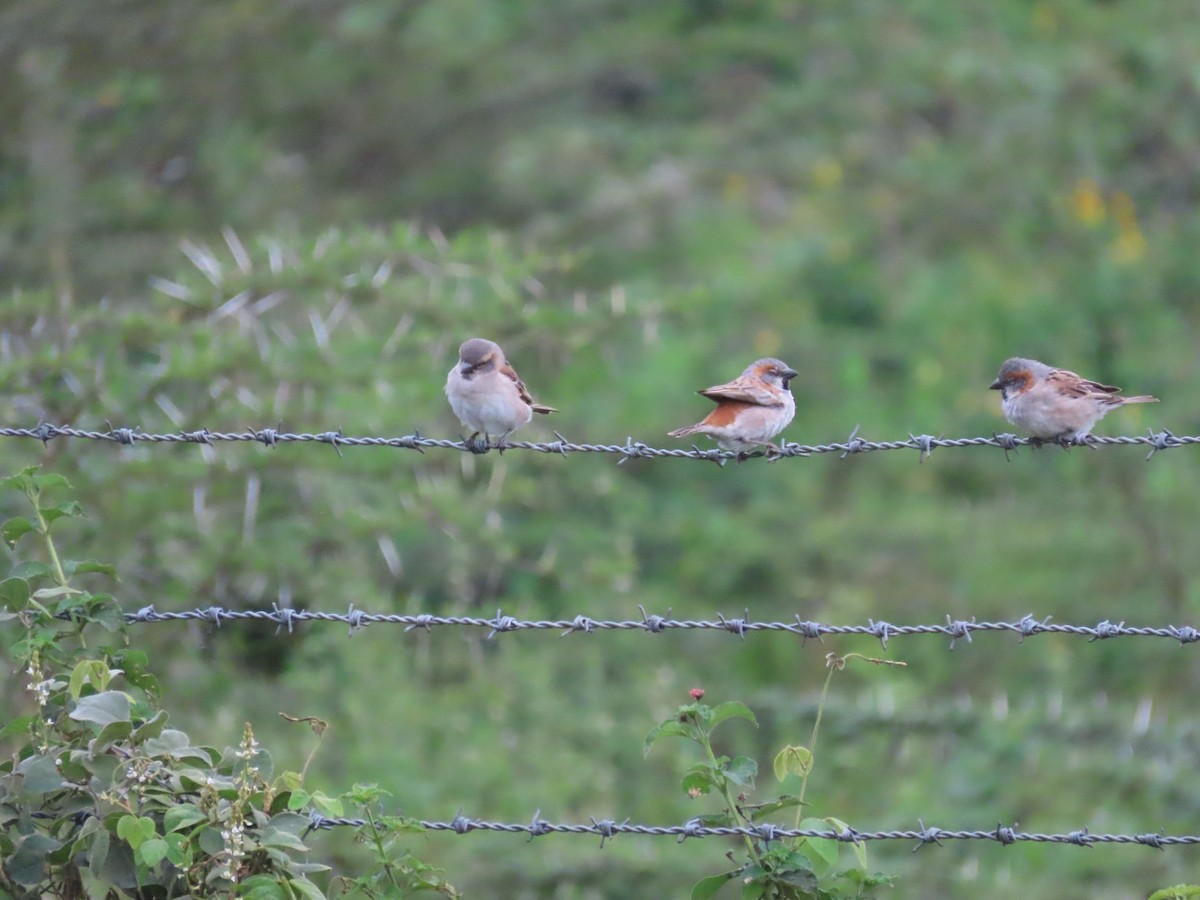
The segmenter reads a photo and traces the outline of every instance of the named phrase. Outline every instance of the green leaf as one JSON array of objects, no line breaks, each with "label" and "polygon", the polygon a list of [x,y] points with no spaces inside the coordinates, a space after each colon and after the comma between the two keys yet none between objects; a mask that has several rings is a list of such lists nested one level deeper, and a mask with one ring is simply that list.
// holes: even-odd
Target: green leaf
[{"label": "green leaf", "polygon": [[806,866],[796,866],[776,870],[772,873],[773,881],[797,887],[804,891],[812,893],[818,890],[820,883],[818,875]]},{"label": "green leaf", "polygon": [[[850,842],[849,845],[856,857],[860,867],[865,871],[868,867],[867,854],[867,849],[865,843],[859,842]],[[823,821],[832,829],[839,832],[847,830],[849,826],[843,821],[834,817],[825,817]]]},{"label": "green leaf", "polygon": [[158,710],[153,717],[142,724],[133,733],[133,742],[140,743],[158,737],[163,731],[168,720],[168,713],[164,710]]},{"label": "green leaf", "polygon": [[66,586],[57,586],[45,588],[34,591],[32,595],[33,599],[40,601],[44,601],[60,597],[78,595],[83,593],[77,589]]},{"label": "green leaf", "polygon": [[797,795],[782,795],[778,798],[759,804],[755,804],[747,809],[752,812],[753,816],[757,819],[784,809],[805,805]]},{"label": "green leaf", "polygon": [[242,889],[246,892],[240,895],[248,900],[289,900],[288,895],[275,877],[266,875],[255,875],[245,880]]},{"label": "green leaf", "polygon": [[96,872],[101,871],[106,864],[111,845],[110,833],[105,828],[97,828],[93,836],[87,854],[87,860],[88,868]]},{"label": "green leaf", "polygon": [[361,806],[377,803],[384,798],[392,796],[389,792],[373,783],[356,783],[350,791],[343,795],[353,804]]},{"label": "green leaf", "polygon": [[804,778],[811,769],[813,756],[806,747],[789,745],[780,750],[773,760],[774,773],[778,781],[783,781],[790,773]]},{"label": "green leaf", "polygon": [[29,519],[22,517],[14,517],[4,522],[0,527],[0,536],[11,548],[24,535],[35,530],[36,526]]},{"label": "green leaf", "polygon": [[1200,885],[1194,885],[1180,884],[1175,886],[1161,889],[1152,893],[1147,900],[1187,900],[1185,898],[1200,897]]},{"label": "green leaf", "polygon": [[132,724],[128,721],[114,721],[102,727],[91,746],[93,752],[100,753],[116,742],[125,740],[132,731]]},{"label": "green leaf", "polygon": [[61,847],[62,843],[40,832],[34,832],[18,842],[14,852],[5,863],[7,874],[17,883],[27,886],[36,886],[44,880],[46,873],[46,864],[49,854]]},{"label": "green leaf", "polygon": [[729,718],[738,717],[747,719],[758,728],[757,721],[752,711],[744,704],[737,701],[729,701],[719,705],[713,709],[711,723],[714,727],[721,722]]},{"label": "green leaf", "polygon": [[744,883],[741,892],[741,896],[742,900],[757,900],[765,894],[766,885],[760,880],[756,878],[752,880]]},{"label": "green leaf", "polygon": [[878,872],[870,873],[858,868],[852,868],[840,871],[833,876],[835,884],[842,881],[848,882],[854,888],[853,896],[870,896],[864,889],[883,885],[892,886],[894,881],[894,876]]},{"label": "green leaf", "polygon": [[164,840],[168,846],[167,859],[174,864],[182,868],[187,868],[192,864],[193,858],[189,837],[185,835],[172,833],[165,836]]},{"label": "green leaf", "polygon": [[727,883],[737,877],[738,871],[716,875],[708,876],[695,883],[690,894],[691,900],[707,900],[712,897]]},{"label": "green leaf", "polygon": [[261,834],[260,843],[266,847],[272,847],[300,852],[305,852],[309,849],[297,836],[283,829],[268,826]]},{"label": "green leaf", "polygon": [[306,879],[291,878],[293,879],[288,879],[287,884],[293,891],[310,900],[325,900],[325,896],[316,885]]},{"label": "green leaf", "polygon": [[[840,848],[839,842],[833,839],[817,838],[807,838],[798,846],[798,850],[811,860],[815,868],[821,872],[825,872],[836,863]],[[839,830],[830,824],[829,819],[815,818],[807,818],[801,821],[799,828],[803,830]]]},{"label": "green leaf", "polygon": [[40,509],[43,517],[48,524],[62,517],[81,517],[83,514],[82,509],[77,501],[71,500],[51,507],[44,507]]},{"label": "green leaf", "polygon": [[14,566],[10,573],[10,577],[26,579],[31,579],[39,577],[46,577],[52,574],[50,567],[47,565],[37,561],[27,560],[21,562]]},{"label": "green leaf", "polygon": [[32,475],[41,468],[35,465],[23,469],[16,475],[3,478],[0,482],[0,487],[7,489],[14,489],[23,493],[28,493],[33,487]]},{"label": "green leaf", "polygon": [[63,565],[64,570],[68,576],[76,574],[99,573],[115,578],[117,573],[114,564],[101,562],[94,560],[64,560]]},{"label": "green leaf", "polygon": [[98,691],[104,691],[112,677],[109,667],[103,660],[83,660],[76,665],[72,672],[69,682],[69,691],[72,699],[78,700],[85,686],[93,687]]},{"label": "green leaf", "polygon": [[22,794],[44,794],[60,789],[65,783],[56,761],[56,755],[34,755],[21,760],[13,770],[22,777],[21,788]]},{"label": "green leaf", "polygon": [[27,733],[30,726],[37,718],[34,714],[15,718],[4,724],[3,728],[0,728],[0,739],[5,739],[18,734]]},{"label": "green leaf", "polygon": [[139,817],[132,815],[124,815],[117,821],[117,836],[125,841],[136,851],[145,842],[155,837],[156,833],[155,823],[149,817]]},{"label": "green leaf", "polygon": [[694,817],[695,820],[705,827],[730,827],[735,824],[731,815],[727,812],[717,812]]},{"label": "green leaf", "polygon": [[24,607],[31,595],[29,583],[25,579],[17,577],[9,577],[0,582],[0,605],[7,605],[15,609]]},{"label": "green leaf", "polygon": [[225,851],[225,845],[224,840],[218,830],[210,826],[202,829],[197,842],[201,850],[211,856],[217,856]]},{"label": "green leaf", "polygon": [[69,489],[72,486],[65,476],[55,473],[44,475],[32,475],[31,480],[34,487],[39,491],[45,490],[47,488],[60,487]]},{"label": "green leaf", "polygon": [[166,857],[168,850],[168,843],[161,838],[154,838],[145,841],[136,849],[136,856],[149,868],[153,868]]},{"label": "green leaf", "polygon": [[426,830],[419,820],[406,817],[392,816],[384,816],[378,820],[390,831],[394,833],[422,833]]},{"label": "green leaf", "polygon": [[[123,612],[113,603],[110,595],[101,594],[99,595],[92,595],[91,600],[102,599],[105,605],[99,610],[92,609],[87,618],[93,623],[102,627],[110,633],[114,633],[120,630],[124,625]],[[130,684],[137,684],[131,680]],[[152,676],[146,676],[152,680]]]},{"label": "green leaf", "polygon": [[140,688],[153,696],[157,696],[159,689],[157,679],[147,670],[148,660],[145,652],[130,649],[115,656],[115,662],[123,671],[126,682],[133,686]]},{"label": "green leaf", "polygon": [[85,763],[89,762],[95,766],[96,757],[88,758],[85,751],[72,751],[68,754],[62,755],[58,758],[60,762],[59,769],[65,780],[80,782],[87,780],[93,773]]},{"label": "green leaf", "polygon": [[207,820],[205,814],[195,805],[188,803],[182,803],[171,807],[164,813],[164,830],[168,833],[178,831]]},{"label": "green leaf", "polygon": [[664,721],[650,731],[644,743],[644,755],[648,755],[653,745],[660,739],[666,737],[692,737],[691,726],[674,718]]},{"label": "green leaf", "polygon": [[292,791],[289,797],[287,807],[293,811],[304,809],[309,805],[310,795],[305,791],[298,789]]},{"label": "green leaf", "polygon": [[73,766],[77,765],[93,775],[102,785],[111,785],[115,781],[117,770],[124,765],[123,761],[112,755],[108,754],[93,756],[84,751],[74,751],[70,762],[72,767],[64,766],[64,770],[70,768],[73,772]]},{"label": "green leaf", "polygon": [[321,813],[333,817],[342,817],[344,814],[344,805],[339,798],[331,797],[320,791],[316,791],[311,794],[312,802]]},{"label": "green leaf", "polygon": [[101,868],[90,873],[107,883],[106,892],[98,896],[108,898],[107,889],[114,885],[119,885],[131,888],[137,884],[138,874],[138,867],[135,862],[133,852],[127,843],[118,840],[110,842],[110,848]]},{"label": "green leaf", "polygon": [[757,773],[757,762],[753,759],[745,756],[733,758],[725,770],[725,775],[732,782],[741,786],[751,786]]},{"label": "green leaf", "polygon": [[713,771],[712,767],[705,764],[697,764],[685,772],[681,782],[681,787],[686,794],[696,790],[703,794],[707,794],[719,784],[718,775]]},{"label": "green leaf", "polygon": [[57,849],[50,852],[47,857],[47,861],[52,868],[58,868],[68,863],[78,848],[77,848],[75,840],[69,839]]},{"label": "green leaf", "polygon": [[92,722],[103,726],[119,721],[130,722],[130,703],[127,694],[117,691],[109,691],[80,699],[69,717],[77,721]]}]

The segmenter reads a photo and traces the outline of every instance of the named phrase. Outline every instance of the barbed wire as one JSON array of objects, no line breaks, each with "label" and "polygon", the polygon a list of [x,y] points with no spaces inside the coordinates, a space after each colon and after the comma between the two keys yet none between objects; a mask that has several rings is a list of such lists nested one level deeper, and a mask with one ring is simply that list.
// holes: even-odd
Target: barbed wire
[{"label": "barbed wire", "polygon": [[[914,851],[929,844],[943,845],[943,841],[986,840],[1008,845],[1020,842],[1063,844],[1088,847],[1098,844],[1138,844],[1164,850],[1167,846],[1200,844],[1200,835],[1134,834],[1091,833],[1087,828],[1065,833],[1022,832],[1001,824],[990,830],[954,830],[928,826],[918,819],[919,828],[914,830],[862,831],[848,827],[841,829],[796,829],[767,824],[752,826],[708,826],[698,817],[679,825],[667,826],[651,826],[591,818],[590,824],[557,824],[541,819],[539,810],[529,823],[499,823],[465,817],[460,813],[450,822],[416,820],[416,824],[429,831],[452,831],[458,834],[480,831],[528,834],[531,838],[553,833],[599,835],[602,847],[605,841],[621,834],[634,834],[646,836],[677,836],[679,844],[688,838],[744,836],[769,842],[786,838],[817,838],[849,843],[890,840],[917,841]],[[367,819],[326,817],[311,811],[308,831],[345,826],[361,827],[367,824]]]},{"label": "barbed wire", "polygon": [[[525,620],[503,614],[499,609],[493,618],[402,614],[367,613],[352,606],[344,613],[295,609],[274,605],[271,609],[233,610],[218,606],[179,611],[158,611],[153,605],[122,614],[127,625],[179,621],[204,621],[218,627],[229,621],[269,621],[291,632],[299,622],[334,622],[349,625],[351,633],[368,625],[381,624],[403,625],[406,631],[448,626],[488,629],[488,639],[502,633],[521,631],[559,631],[563,637],[579,633],[628,630],[657,634],[670,630],[704,630],[725,631],[741,637],[758,632],[788,632],[806,639],[820,639],[825,635],[867,635],[880,641],[884,648],[894,636],[939,635],[950,638],[950,650],[958,640],[971,641],[974,633],[1003,632],[1018,634],[1020,639],[1043,634],[1061,634],[1086,637],[1089,642],[1120,637],[1152,637],[1173,639],[1184,645],[1200,641],[1200,629],[1190,626],[1137,627],[1103,620],[1094,626],[1052,623],[1049,616],[1040,620],[1029,614],[1014,623],[953,619],[948,615],[944,624],[899,625],[869,618],[866,625],[829,625],[795,616],[794,622],[750,620],[748,616],[728,617],[718,612],[716,620],[679,620],[648,613],[640,605],[641,619],[608,620],[579,615],[569,619]],[[58,614],[58,618],[70,619],[70,611]]]},{"label": "barbed wire", "polygon": [[620,464],[632,458],[686,458],[723,464],[732,459],[766,457],[769,461],[831,453],[845,456],[885,450],[917,450],[922,460],[936,449],[986,446],[1000,448],[1007,454],[1023,447],[1059,446],[1065,448],[1080,446],[1138,445],[1151,447],[1147,460],[1161,450],[1200,444],[1200,436],[1177,436],[1165,430],[1144,435],[1101,437],[1088,435],[1084,440],[1023,438],[1007,433],[979,437],[949,438],[910,434],[906,440],[872,441],[861,438],[857,426],[845,441],[808,445],[788,441],[766,450],[743,453],[693,446],[689,449],[654,447],[628,437],[624,444],[573,443],[556,432],[555,442],[507,441],[487,447],[465,440],[428,438],[416,433],[395,437],[345,435],[341,430],[312,433],[292,433],[273,428],[252,429],[236,432],[218,432],[205,429],[167,433],[148,433],[135,428],[110,426],[104,432],[43,423],[34,428],[0,428],[0,437],[35,439],[46,443],[59,437],[108,442],[128,446],[139,444],[187,444],[210,445],[219,442],[260,443],[270,448],[285,443],[317,443],[331,445],[340,456],[345,447],[389,447],[422,451],[434,448],[480,453],[489,449],[530,451],[549,454],[598,453],[621,455]]}]

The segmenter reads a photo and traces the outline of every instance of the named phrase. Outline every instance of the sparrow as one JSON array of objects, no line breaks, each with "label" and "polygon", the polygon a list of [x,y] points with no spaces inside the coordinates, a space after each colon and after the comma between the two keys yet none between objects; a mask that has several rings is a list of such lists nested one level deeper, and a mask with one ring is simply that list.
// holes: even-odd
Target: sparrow
[{"label": "sparrow", "polygon": [[670,437],[683,437],[695,434],[704,434],[715,440],[722,449],[742,454],[751,449],[767,444],[790,423],[795,413],[795,404],[788,382],[799,374],[782,361],[774,358],[762,358],[751,364],[733,381],[698,391],[702,395],[716,401],[717,407],[700,422],[668,432]]},{"label": "sparrow", "polygon": [[1095,424],[1112,409],[1130,403],[1158,402],[1156,397],[1146,395],[1127,397],[1118,395],[1121,389],[1085,379],[1070,371],[1052,368],[1038,361],[1021,358],[1010,358],[1004,362],[989,389],[1001,391],[1001,407],[1008,421],[1026,430],[1033,438],[1067,440],[1085,442]]},{"label": "sparrow", "polygon": [[[445,389],[452,410],[466,428],[472,429],[473,433],[467,443],[474,452],[486,452],[492,434],[498,437],[497,447],[502,447],[507,436],[530,421],[533,413],[548,414],[558,410],[534,402],[524,384],[498,344],[482,338],[471,338],[460,345],[458,362],[449,372]],[[483,437],[482,447],[475,440],[481,433]]]}]

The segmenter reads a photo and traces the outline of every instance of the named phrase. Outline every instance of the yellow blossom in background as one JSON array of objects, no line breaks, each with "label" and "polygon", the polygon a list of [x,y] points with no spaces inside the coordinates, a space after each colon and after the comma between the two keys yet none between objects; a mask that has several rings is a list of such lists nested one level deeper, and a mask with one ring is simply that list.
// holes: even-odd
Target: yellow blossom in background
[{"label": "yellow blossom in background", "polygon": [[1043,37],[1052,37],[1057,30],[1057,16],[1052,4],[1045,2],[1039,2],[1034,7],[1031,18],[1031,24],[1035,33]]},{"label": "yellow blossom in background", "polygon": [[1145,255],[1146,241],[1137,220],[1134,204],[1129,195],[1123,192],[1117,192],[1112,197],[1111,208],[1118,227],[1118,234],[1109,247],[1109,255],[1116,263],[1127,264],[1137,262]]},{"label": "yellow blossom in background", "polygon": [[749,182],[745,175],[738,173],[730,173],[725,178],[722,185],[722,192],[723,198],[727,201],[735,201],[743,199],[747,194],[749,186]]},{"label": "yellow blossom in background", "polygon": [[755,352],[764,356],[774,356],[780,352],[781,348],[781,342],[778,334],[771,330],[761,329],[755,334],[754,341]]},{"label": "yellow blossom in background", "polygon": [[1095,227],[1103,221],[1105,216],[1105,205],[1103,197],[1097,184],[1093,179],[1084,177],[1077,180],[1071,199],[1071,207],[1075,220],[1089,227]]},{"label": "yellow blossom in background", "polygon": [[812,165],[810,172],[814,186],[821,189],[831,189],[839,186],[843,179],[843,169],[837,160],[827,157],[823,157]]}]

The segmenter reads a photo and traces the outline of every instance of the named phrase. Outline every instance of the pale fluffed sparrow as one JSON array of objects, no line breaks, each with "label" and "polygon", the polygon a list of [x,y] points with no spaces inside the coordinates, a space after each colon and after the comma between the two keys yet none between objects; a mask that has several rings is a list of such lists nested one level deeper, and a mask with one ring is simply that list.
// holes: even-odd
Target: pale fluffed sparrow
[{"label": "pale fluffed sparrow", "polygon": [[1085,379],[1070,371],[1052,368],[1038,361],[1021,358],[1010,358],[1004,362],[990,389],[1001,391],[1001,407],[1008,421],[1025,430],[1034,438],[1085,441],[1095,424],[1110,411],[1124,404],[1158,402],[1154,396],[1119,396],[1121,389]]},{"label": "pale fluffed sparrow", "polygon": [[[490,445],[490,436],[497,436],[499,448],[511,433],[529,422],[533,413],[548,414],[558,410],[534,402],[525,385],[509,362],[498,344],[482,338],[471,338],[460,345],[458,362],[449,372],[445,389],[451,408],[466,428],[474,431],[468,442],[476,452],[484,452]],[[479,435],[483,435],[482,447],[475,441]]]}]

